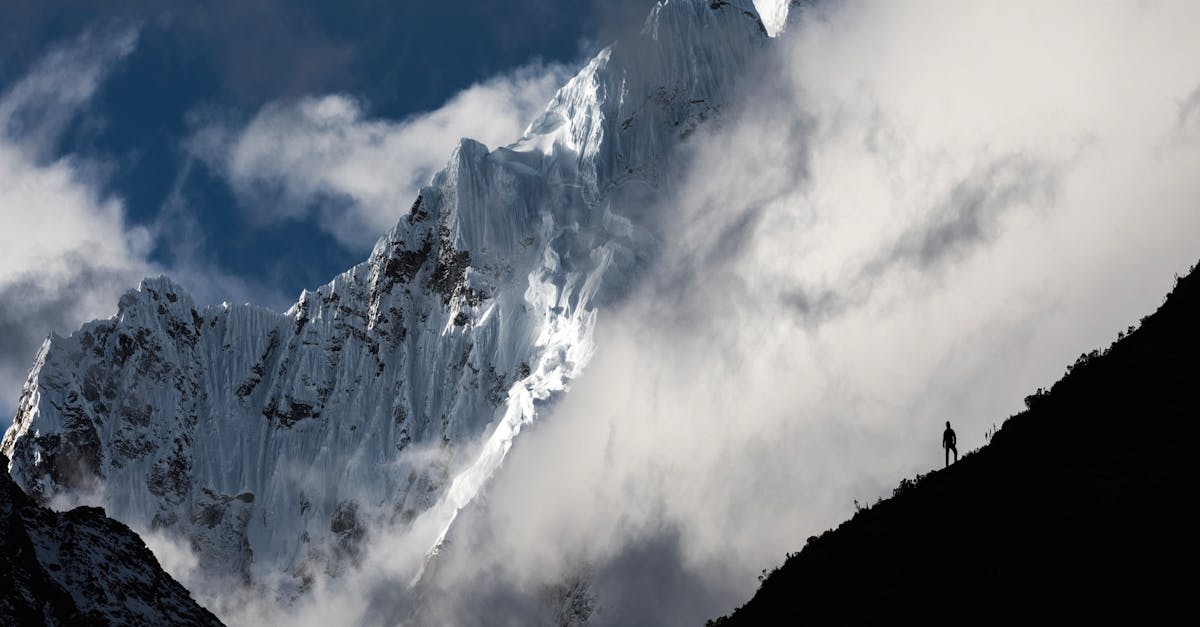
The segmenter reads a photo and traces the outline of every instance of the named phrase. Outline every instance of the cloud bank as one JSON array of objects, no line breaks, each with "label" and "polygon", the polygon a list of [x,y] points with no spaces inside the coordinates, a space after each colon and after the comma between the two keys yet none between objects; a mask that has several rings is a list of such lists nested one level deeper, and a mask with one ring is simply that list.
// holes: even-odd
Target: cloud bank
[{"label": "cloud bank", "polygon": [[[643,221],[659,237],[661,250],[635,292],[617,307],[600,312],[596,356],[572,390],[520,438],[486,496],[461,514],[430,574],[414,592],[388,563],[388,556],[412,557],[402,530],[375,530],[369,564],[337,581],[319,581],[311,600],[289,609],[252,603],[227,616],[234,623],[352,620],[365,624],[532,624],[588,614],[596,624],[698,624],[750,598],[760,572],[852,513],[855,505],[887,495],[901,478],[938,467],[942,422],[953,421],[965,451],[983,444],[985,430],[1020,408],[1024,396],[1055,381],[1078,354],[1103,345],[1158,304],[1173,280],[1200,257],[1200,72],[1200,10],[1186,2],[1042,5],[855,2],[810,6],[748,78],[743,99],[684,145],[683,169],[656,206],[611,208]],[[320,183],[349,195],[353,184],[317,173]],[[344,128],[366,124],[353,106]]]},{"label": "cloud bank", "polygon": [[468,136],[493,147],[515,140],[569,76],[564,66],[534,64],[471,86],[459,93],[436,110],[397,121],[369,117],[363,102],[341,93],[268,104],[243,126],[212,120],[202,123],[190,142],[193,151],[227,180],[246,210],[261,222],[315,217],[318,224],[350,249],[366,249],[407,211],[419,188],[443,166],[460,139]]},{"label": "cloud bank", "polygon": [[[688,167],[669,199],[651,210],[664,249],[638,290],[618,311],[600,312],[596,357],[570,393],[518,442],[483,506],[464,517],[441,566],[436,615],[452,623],[479,624],[529,608],[497,599],[534,599],[550,590],[595,605],[598,624],[684,624],[723,614],[752,595],[758,573],[853,512],[854,504],[887,495],[901,478],[939,466],[941,424],[952,420],[965,451],[983,444],[985,430],[1020,408],[1024,396],[1055,381],[1078,354],[1108,344],[1123,329],[1154,309],[1173,281],[1200,257],[1200,138],[1195,94],[1200,82],[1200,9],[1188,2],[1042,4],[853,2],[822,5],[794,24],[739,107],[686,147]],[[568,594],[561,586],[582,574],[583,585]]]},{"label": "cloud bank", "polygon": [[[637,291],[619,308],[600,313],[596,357],[574,389],[519,440],[485,500],[462,516],[416,611],[447,624],[524,624],[576,605],[592,607],[599,624],[699,623],[749,598],[759,572],[852,512],[853,504],[887,494],[900,478],[938,465],[941,422],[952,420],[965,450],[982,443],[985,428],[1019,408],[1024,394],[1054,381],[1077,354],[1102,345],[1157,304],[1177,274],[1196,261],[1200,229],[1200,9],[1187,2],[1042,4],[854,2],[821,4],[793,23],[738,104],[688,143],[678,183],[657,207],[613,207],[615,213],[649,217],[662,251]],[[363,245],[389,226],[462,134],[495,145],[514,139],[550,96],[553,69],[481,84],[428,115],[396,123],[369,117],[366,105],[344,95],[312,97],[267,106],[245,125],[203,119],[191,147],[226,178],[248,206],[267,207],[267,220],[316,217],[341,240]],[[6,121],[0,147],[0,194],[5,256],[0,264],[0,340],[45,335],[30,330],[60,312],[90,312],[89,293],[104,313],[116,299],[100,277],[113,270],[112,286],[144,271],[147,233],[123,225],[119,200],[100,197],[75,161],[45,161]],[[338,582],[317,581],[312,603],[292,608],[313,624],[357,616],[369,624],[392,624],[416,603],[378,562]],[[274,607],[243,606],[241,621],[292,619]],[[406,551],[402,538],[375,537],[381,555]],[[28,278],[57,272],[60,288],[40,290]],[[173,547],[169,562],[186,574],[191,561]]]}]

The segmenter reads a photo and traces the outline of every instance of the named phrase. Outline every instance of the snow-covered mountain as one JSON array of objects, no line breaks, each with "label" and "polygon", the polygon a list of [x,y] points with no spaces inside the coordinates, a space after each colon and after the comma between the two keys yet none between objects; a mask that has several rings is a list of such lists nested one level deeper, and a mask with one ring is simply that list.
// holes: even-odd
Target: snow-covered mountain
[{"label": "snow-covered mountain", "polygon": [[[189,542],[208,573],[228,573],[251,583],[283,578],[284,594],[302,592],[312,572],[337,572],[360,555],[371,531],[383,525],[417,534],[426,551],[434,551],[454,518],[495,472],[522,426],[537,418],[539,405],[566,389],[593,353],[592,328],[604,305],[623,294],[656,241],[633,209],[662,188],[675,148],[706,120],[718,115],[753,54],[770,39],[751,0],[662,0],[652,10],[640,35],[604,49],[565,86],[516,143],[493,150],[465,139],[395,227],[380,239],[368,259],[300,298],[286,314],[248,305],[203,306],[167,278],[148,279],[121,298],[114,317],[89,323],[68,337],[47,338],[22,390],[17,413],[0,446],[17,484],[42,503],[61,498],[97,498],[114,517],[137,527],[159,529]],[[774,3],[771,15],[776,32],[787,4]]]}]

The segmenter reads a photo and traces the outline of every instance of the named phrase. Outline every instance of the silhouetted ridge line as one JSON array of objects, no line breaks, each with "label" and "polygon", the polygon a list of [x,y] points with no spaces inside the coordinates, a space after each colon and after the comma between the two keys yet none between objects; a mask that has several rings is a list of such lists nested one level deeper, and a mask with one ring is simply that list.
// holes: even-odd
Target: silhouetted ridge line
[{"label": "silhouetted ridge line", "polygon": [[161,568],[156,558],[135,533],[96,507],[79,507],[63,513],[41,507],[22,492],[7,473],[8,459],[0,454],[0,626],[143,625],[220,626],[220,620],[193,600],[188,591]]},{"label": "silhouetted ridge line", "polygon": [[721,627],[769,624],[959,624],[1065,621],[1077,624],[1131,620],[1148,625],[1192,613],[1191,571],[1196,563],[1195,519],[1185,511],[1193,497],[1200,371],[1200,278],[1194,270],[1177,284],[1159,309],[1106,350],[1083,355],[1049,391],[1041,390],[1026,399],[1028,409],[1009,419],[985,447],[945,469],[902,482],[891,498],[859,511],[836,529],[808,539],[806,546],[765,579],[754,597],[730,616],[708,622]]}]

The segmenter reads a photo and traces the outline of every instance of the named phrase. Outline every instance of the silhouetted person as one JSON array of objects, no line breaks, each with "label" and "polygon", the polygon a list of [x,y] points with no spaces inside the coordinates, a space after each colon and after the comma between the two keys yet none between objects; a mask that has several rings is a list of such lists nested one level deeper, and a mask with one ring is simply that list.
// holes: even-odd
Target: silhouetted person
[{"label": "silhouetted person", "polygon": [[945,464],[947,467],[950,462],[950,452],[953,451],[954,455],[954,461],[957,462],[956,435],[954,431],[951,427],[949,420],[946,423],[946,428],[943,434],[943,445],[945,452]]}]

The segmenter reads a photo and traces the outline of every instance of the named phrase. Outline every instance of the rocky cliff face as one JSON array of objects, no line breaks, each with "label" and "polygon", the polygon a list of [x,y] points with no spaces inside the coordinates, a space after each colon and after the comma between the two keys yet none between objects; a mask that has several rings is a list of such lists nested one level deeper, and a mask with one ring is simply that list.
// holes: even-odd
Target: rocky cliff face
[{"label": "rocky cliff face", "polygon": [[466,139],[367,260],[310,292],[283,314],[247,305],[201,306],[167,278],[148,279],[121,299],[116,315],[46,341],[22,390],[19,409],[2,443],[15,482],[40,502],[94,492],[116,518],[135,525],[164,530],[190,542],[204,571],[257,583],[285,572],[283,593],[300,593],[314,571],[335,573],[360,555],[372,528],[421,529],[433,551],[455,517],[499,466],[521,427],[535,418],[540,404],[563,391],[591,357],[593,324],[599,307],[622,294],[654,247],[654,238],[630,207],[662,186],[676,146],[706,120],[718,115],[752,54],[769,40],[751,1],[663,0],[654,7],[640,36],[605,49],[566,85],[518,142],[495,150]]},{"label": "rocky cliff face", "polygon": [[105,516],[103,509],[84,506],[61,514],[38,506],[13,483],[7,472],[0,472],[0,601],[0,623],[11,625],[113,625],[117,624],[178,625],[221,625],[214,615],[196,603],[186,590],[161,569],[155,557],[129,528]]}]

